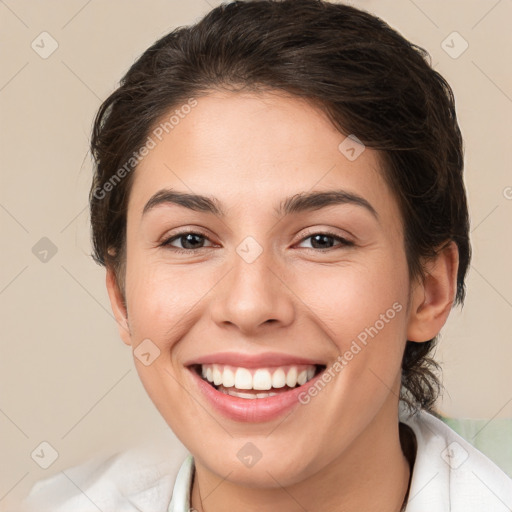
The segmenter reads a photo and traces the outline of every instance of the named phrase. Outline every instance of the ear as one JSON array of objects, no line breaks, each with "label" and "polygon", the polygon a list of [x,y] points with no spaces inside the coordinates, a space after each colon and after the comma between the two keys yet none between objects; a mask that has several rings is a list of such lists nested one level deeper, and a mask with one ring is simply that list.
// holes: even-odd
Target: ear
[{"label": "ear", "polygon": [[459,261],[458,246],[452,241],[447,246],[440,250],[436,257],[425,264],[425,278],[418,283],[412,292],[409,313],[409,320],[407,332],[407,339],[411,341],[420,342],[428,341],[437,335],[447,320],[455,298],[457,283],[457,273]]},{"label": "ear", "polygon": [[112,268],[107,268],[106,277],[106,285],[113,313],[117,322],[120,336],[124,343],[129,346],[131,345],[131,336],[128,323],[127,312],[121,292],[119,288],[115,274]]}]

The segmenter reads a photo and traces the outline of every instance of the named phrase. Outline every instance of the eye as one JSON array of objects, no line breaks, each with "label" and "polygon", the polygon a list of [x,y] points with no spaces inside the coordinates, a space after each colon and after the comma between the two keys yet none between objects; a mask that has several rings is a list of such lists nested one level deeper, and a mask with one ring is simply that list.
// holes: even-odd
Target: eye
[{"label": "eye", "polygon": [[[214,246],[212,245],[208,246],[201,245],[206,241],[210,241],[208,237],[200,232],[190,231],[185,231],[175,235],[161,243],[160,246],[165,247],[179,253],[190,253],[196,250]],[[333,249],[333,240],[339,242],[338,248],[343,247],[353,246],[354,243],[332,232],[316,232],[305,237],[300,241],[302,243],[310,238],[312,247],[304,247],[307,249],[317,249],[324,250]],[[173,244],[177,243],[181,244],[181,247],[177,247]]]},{"label": "eye", "polygon": [[307,249],[333,249],[331,242],[332,240],[336,240],[340,242],[339,245],[340,247],[347,246],[353,246],[354,243],[334,233],[330,232],[320,232],[316,233],[313,233],[302,239],[301,243],[311,238],[312,242],[311,243],[312,247],[304,247]]},{"label": "eye", "polygon": [[[210,240],[203,234],[198,232],[190,231],[186,231],[179,233],[161,243],[160,246],[168,248],[179,253],[189,253],[195,250],[205,248],[205,247],[200,245],[206,240]],[[183,244],[181,248],[173,245],[174,241]]]}]

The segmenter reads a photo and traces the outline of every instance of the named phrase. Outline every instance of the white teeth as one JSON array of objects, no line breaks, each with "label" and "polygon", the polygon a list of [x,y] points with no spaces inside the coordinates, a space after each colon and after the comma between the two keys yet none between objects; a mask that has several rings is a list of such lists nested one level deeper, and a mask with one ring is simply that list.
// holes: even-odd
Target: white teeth
[{"label": "white teeth", "polygon": [[[204,364],[201,368],[201,375],[208,381],[216,386],[222,386],[225,388],[236,388],[232,391],[239,390],[252,390],[268,391],[274,388],[278,389],[287,386],[291,388],[303,385],[314,377],[316,370],[315,365],[292,365],[284,367],[251,369],[219,364]],[[272,393],[251,393],[251,398],[256,397],[261,397],[272,396]]]},{"label": "white teeth", "polygon": [[249,393],[238,392],[231,388],[224,391],[223,392],[231,396],[233,396],[241,398],[251,399],[264,398],[277,395],[278,394],[274,392],[266,393],[259,393],[255,394]]},{"label": "white teeth", "polygon": [[265,369],[257,369],[253,377],[253,381],[252,385],[253,389],[258,390],[268,390],[272,388],[272,379],[271,375],[269,371]]},{"label": "white teeth", "polygon": [[271,393],[258,393],[255,395],[259,398],[265,398],[270,396],[274,396],[278,394],[274,392],[269,392]]},{"label": "white teeth", "polygon": [[213,365],[213,383],[216,385],[220,385],[223,381],[223,376],[222,372],[219,368],[218,365]]},{"label": "white teeth", "polygon": [[238,389],[248,389],[246,390],[252,389],[252,376],[249,370],[245,368],[237,368],[235,375],[235,387]]},{"label": "white teeth", "polygon": [[230,389],[228,392],[231,396],[235,396],[241,398],[252,399],[256,399],[257,397],[255,394],[239,392],[237,392],[234,390]]},{"label": "white teeth", "polygon": [[297,383],[297,368],[292,366],[286,375],[286,385],[290,387],[295,387]]},{"label": "white teeth", "polygon": [[224,370],[222,376],[222,385],[225,387],[233,387],[235,384],[235,374],[228,368],[224,368]]},{"label": "white teeth", "polygon": [[286,384],[286,376],[283,369],[282,368],[278,368],[274,373],[272,376],[272,387],[277,388],[281,388],[285,386]]}]

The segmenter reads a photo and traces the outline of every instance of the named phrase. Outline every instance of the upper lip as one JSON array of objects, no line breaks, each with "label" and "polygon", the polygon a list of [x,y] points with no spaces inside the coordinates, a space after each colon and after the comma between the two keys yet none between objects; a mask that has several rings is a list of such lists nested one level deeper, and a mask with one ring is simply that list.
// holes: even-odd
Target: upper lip
[{"label": "upper lip", "polygon": [[221,352],[212,354],[201,356],[185,362],[185,366],[199,365],[204,364],[223,364],[237,367],[254,368],[295,365],[319,365],[326,364],[318,360],[307,359],[288,354],[273,352],[268,352],[257,354],[251,354],[235,352]]}]

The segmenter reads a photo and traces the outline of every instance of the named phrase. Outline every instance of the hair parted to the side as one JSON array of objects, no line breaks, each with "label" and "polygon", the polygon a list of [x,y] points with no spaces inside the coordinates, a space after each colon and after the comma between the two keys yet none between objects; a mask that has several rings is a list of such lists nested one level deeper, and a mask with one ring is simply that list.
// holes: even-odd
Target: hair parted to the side
[{"label": "hair parted to the side", "polygon": [[[225,3],[214,9],[196,24],[176,29],[153,44],[133,65],[122,79],[119,87],[102,104],[95,120],[91,143],[95,172],[90,193],[90,209],[95,262],[114,268],[119,285],[124,294],[126,226],[127,206],[134,171],[138,161],[134,156],[164,115],[211,90],[250,91],[278,90],[309,100],[323,110],[342,134],[354,134],[367,146],[381,151],[383,173],[399,204],[405,233],[404,243],[411,279],[424,277],[423,263],[451,240],[458,245],[459,259],[455,304],[462,304],[465,296],[465,279],[471,255],[468,212],[463,177],[463,144],[457,121],[452,90],[443,77],[429,66],[427,52],[406,40],[379,18],[351,6],[318,0],[260,0]],[[402,398],[413,410],[421,408],[431,411],[440,391],[437,363],[429,356],[437,338],[421,343],[407,341],[402,364]],[[122,180],[111,181],[124,168]]]}]

